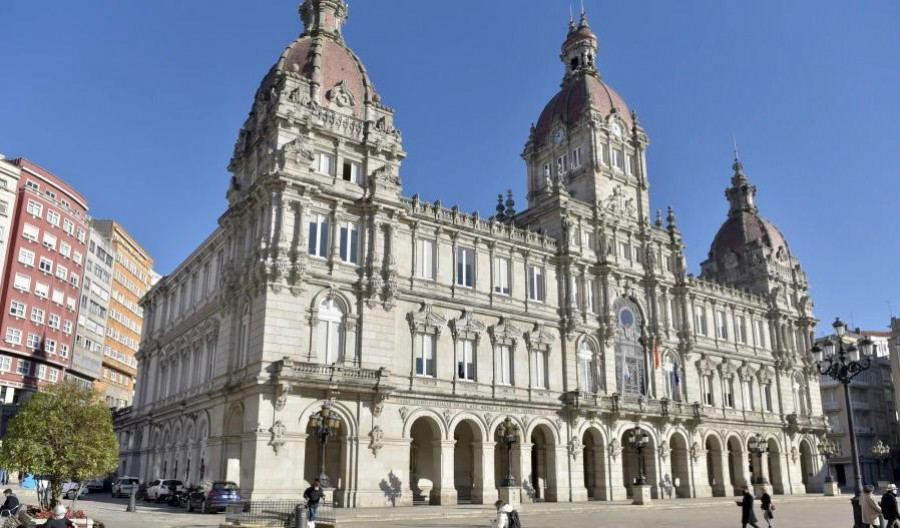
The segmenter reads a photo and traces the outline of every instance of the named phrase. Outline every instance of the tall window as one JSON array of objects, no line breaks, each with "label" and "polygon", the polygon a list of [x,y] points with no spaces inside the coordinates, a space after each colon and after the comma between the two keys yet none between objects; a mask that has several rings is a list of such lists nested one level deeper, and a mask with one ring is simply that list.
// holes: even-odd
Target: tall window
[{"label": "tall window", "polygon": [[434,280],[434,241],[426,239],[418,239],[416,243],[416,276],[423,279]]},{"label": "tall window", "polygon": [[533,383],[536,388],[544,389],[548,387],[547,380],[547,353],[542,349],[538,349],[533,352],[532,362],[533,360]]},{"label": "tall window", "polygon": [[357,184],[361,182],[361,165],[356,162],[345,160],[343,164],[342,176],[343,180]]},{"label": "tall window", "polygon": [[30,241],[35,242],[38,240],[40,233],[39,227],[26,223],[23,228],[23,238]]},{"label": "tall window", "polygon": [[681,392],[680,388],[681,384],[680,373],[680,366],[677,358],[674,354],[670,353],[666,355],[663,369],[665,373],[666,383],[666,392],[667,396],[670,400],[677,401],[681,401]]},{"label": "tall window", "polygon": [[35,262],[36,254],[33,252],[24,248],[20,248],[19,256],[18,258],[19,262],[28,267],[33,267]]},{"label": "tall window", "polygon": [[590,340],[584,339],[578,349],[578,372],[581,382],[582,391],[591,394],[597,392],[597,387],[595,370],[595,358],[596,352]]},{"label": "tall window", "polygon": [[734,408],[734,395],[733,378],[723,378],[722,383],[723,381],[724,396],[725,400],[724,403],[725,407]]},{"label": "tall window", "polygon": [[25,317],[26,304],[22,302],[13,300],[11,303],[9,313],[12,317],[23,318]]},{"label": "tall window", "polygon": [[334,164],[335,166],[334,158],[332,155],[324,153],[318,153],[317,158],[317,162],[316,167],[318,172],[321,174],[330,176],[334,174]]},{"label": "tall window", "polygon": [[736,323],[736,336],[738,341],[742,344],[747,344],[747,333],[746,318],[743,316],[737,316]]},{"label": "tall window", "polygon": [[534,301],[541,302],[545,301],[544,282],[543,269],[536,266],[529,266],[529,299]]},{"label": "tall window", "polygon": [[42,216],[43,205],[33,200],[29,200],[27,204],[26,210],[28,214],[38,217]]},{"label": "tall window", "polygon": [[357,225],[350,223],[341,224],[340,231],[340,257],[343,262],[355,264],[359,264],[359,231]]},{"label": "tall window", "polygon": [[773,411],[773,401],[772,397],[771,384],[766,384],[763,389],[763,393],[765,409],[768,413]]},{"label": "tall window", "polygon": [[416,375],[430,377],[434,377],[436,372],[435,365],[435,336],[427,334],[416,334],[415,339],[415,361]]},{"label": "tall window", "polygon": [[700,335],[707,336],[708,332],[706,314],[705,308],[701,306],[695,306],[694,322],[695,332]]},{"label": "tall window", "polygon": [[765,325],[763,321],[757,320],[754,327],[754,344],[758,347],[762,348],[766,348],[766,342]]},{"label": "tall window", "polygon": [[325,364],[332,364],[344,361],[344,311],[335,298],[328,298],[320,303],[318,317],[318,340],[319,358],[323,360]]},{"label": "tall window", "polygon": [[242,366],[246,364],[248,354],[250,325],[250,310],[249,306],[245,306],[241,316],[240,324],[238,328],[238,353],[237,360],[238,366]]},{"label": "tall window", "polygon": [[613,164],[615,168],[621,171],[624,170],[625,165],[624,156],[624,151],[618,147],[613,150]]},{"label": "tall window", "polygon": [[809,414],[808,399],[808,390],[800,375],[794,377],[793,388],[793,393],[796,412],[800,415],[805,416]]},{"label": "tall window", "polygon": [[514,385],[513,375],[514,371],[513,362],[513,354],[512,347],[505,345],[501,345],[497,348],[498,358],[498,383],[502,385]]},{"label": "tall window", "polygon": [[728,340],[728,336],[727,321],[726,315],[724,311],[715,311],[716,325],[716,337],[719,339]]},{"label": "tall window", "polygon": [[476,381],[475,356],[475,350],[474,341],[463,339],[457,340],[457,375],[459,380]]},{"label": "tall window", "polygon": [[616,303],[617,307],[617,326],[615,340],[616,362],[616,375],[619,394],[628,395],[642,395],[646,393],[646,361],[643,346],[639,341],[642,323],[641,316],[636,304],[629,300],[621,300]]},{"label": "tall window", "polygon": [[703,404],[709,406],[713,406],[715,402],[713,390],[713,374],[706,374],[701,376],[701,389],[703,393]]},{"label": "tall window", "polygon": [[742,381],[743,391],[744,408],[747,410],[754,411],[754,400],[753,395],[752,380],[746,379]]},{"label": "tall window", "polygon": [[576,147],[571,154],[571,164],[573,169],[577,169],[581,167],[582,163],[582,151],[581,147]]},{"label": "tall window", "polygon": [[314,215],[309,223],[309,231],[308,248],[309,254],[317,257],[328,258],[329,242],[329,222],[327,218],[321,215]]},{"label": "tall window", "polygon": [[597,313],[597,309],[595,295],[595,284],[594,280],[588,280],[586,293],[587,297],[587,310],[593,314]]},{"label": "tall window", "polygon": [[568,156],[564,155],[557,158],[556,162],[557,170],[557,174],[561,175],[567,173],[568,171],[567,157]]},{"label": "tall window", "polygon": [[475,272],[475,254],[474,249],[460,247],[457,250],[456,260],[457,274],[456,281],[458,285],[469,288],[473,288],[475,281],[474,270]]},{"label": "tall window", "polygon": [[510,294],[510,279],[509,274],[510,266],[509,259],[501,257],[495,257],[494,262],[494,291],[499,294],[508,295]]}]

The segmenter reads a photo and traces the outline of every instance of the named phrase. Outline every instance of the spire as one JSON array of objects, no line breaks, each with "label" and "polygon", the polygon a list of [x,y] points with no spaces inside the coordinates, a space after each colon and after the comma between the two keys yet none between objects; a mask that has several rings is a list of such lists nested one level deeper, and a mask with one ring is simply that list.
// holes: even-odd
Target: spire
[{"label": "spire", "polygon": [[587,20],[586,9],[585,10],[584,0],[581,0],[581,8],[579,28],[588,28],[590,27]]},{"label": "spire", "polygon": [[304,24],[306,34],[325,33],[341,39],[341,29],[348,16],[348,6],[344,0],[304,0],[299,9],[301,18]]},{"label": "spire", "polygon": [[569,34],[571,35],[576,29],[572,5],[571,6],[571,2],[569,8],[570,13],[569,26]]},{"label": "spire", "polygon": [[570,3],[570,15],[569,28],[566,39],[562,46],[562,53],[560,57],[566,68],[564,81],[582,72],[596,73],[596,66],[595,62],[598,51],[597,37],[590,28],[585,8],[582,0],[579,24],[576,25]]},{"label": "spire", "polygon": [[736,141],[735,139],[733,152],[734,158],[732,167],[733,173],[731,180],[731,187],[725,190],[725,194],[730,204],[729,216],[734,216],[743,212],[756,212],[755,200],[756,186],[752,185],[744,172],[742,163],[739,158]]}]

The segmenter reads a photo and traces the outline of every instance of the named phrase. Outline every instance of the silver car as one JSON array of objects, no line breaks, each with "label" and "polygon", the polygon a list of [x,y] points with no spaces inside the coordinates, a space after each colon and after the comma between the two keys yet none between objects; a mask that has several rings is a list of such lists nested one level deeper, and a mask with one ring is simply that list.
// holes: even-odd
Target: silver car
[{"label": "silver car", "polygon": [[139,485],[139,479],[135,477],[119,477],[112,486],[112,496],[115,498],[129,497],[132,491],[137,492]]}]

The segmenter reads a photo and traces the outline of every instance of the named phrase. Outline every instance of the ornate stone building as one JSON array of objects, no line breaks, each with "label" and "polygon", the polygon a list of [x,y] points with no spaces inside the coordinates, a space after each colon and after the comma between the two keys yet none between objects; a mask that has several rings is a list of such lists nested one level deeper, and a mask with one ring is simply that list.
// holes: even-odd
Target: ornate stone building
[{"label": "ornate stone building", "polygon": [[[405,155],[400,134],[358,57],[347,47],[341,31],[349,10],[343,0],[306,0],[299,9],[306,29],[263,79],[234,150],[227,210],[209,239],[144,297],[145,319],[135,405],[118,417],[123,472],[144,478],[175,477],[194,482],[203,477],[233,479],[251,497],[296,497],[318,473],[322,446],[310,426],[310,417],[327,405],[342,421],[324,456],[337,501],[344,506],[494,501],[507,467],[506,447],[497,442],[497,425],[509,416],[521,429],[521,441],[513,446],[512,473],[527,495],[545,501],[614,500],[629,497],[638,462],[627,436],[636,425],[648,433],[647,475],[656,497],[726,496],[754,477],[767,476],[778,494],[818,490],[824,474],[816,450],[825,429],[815,372],[806,360],[815,324],[805,276],[780,232],[757,213],[754,188],[737,160],[727,197],[732,207],[698,278],[686,273],[683,240],[671,209],[665,220],[649,211],[648,137],[637,118],[598,72],[598,42],[585,17],[572,23],[562,47],[563,84],[530,131],[523,155],[527,167],[528,208],[517,213],[512,199],[500,200],[495,216],[484,217],[404,195],[399,170]],[[748,440],[759,432],[771,451],[760,458],[748,455]]]}]

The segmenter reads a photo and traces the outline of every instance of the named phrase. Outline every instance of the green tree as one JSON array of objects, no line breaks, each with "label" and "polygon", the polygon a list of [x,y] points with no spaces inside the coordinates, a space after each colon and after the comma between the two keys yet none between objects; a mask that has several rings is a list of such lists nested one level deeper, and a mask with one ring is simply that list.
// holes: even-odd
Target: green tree
[{"label": "green tree", "polygon": [[70,480],[80,482],[112,472],[118,467],[118,444],[114,433],[111,413],[97,392],[68,381],[51,385],[32,395],[10,422],[0,450],[0,466],[13,469],[23,469],[38,475],[44,475],[48,482],[48,497],[41,499],[42,506],[51,507],[58,503],[62,494],[62,485]]}]

